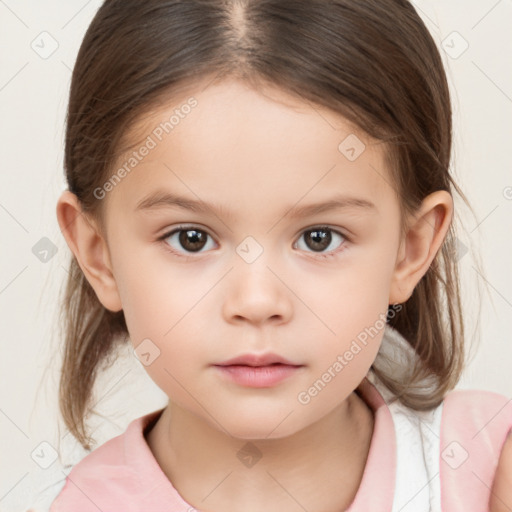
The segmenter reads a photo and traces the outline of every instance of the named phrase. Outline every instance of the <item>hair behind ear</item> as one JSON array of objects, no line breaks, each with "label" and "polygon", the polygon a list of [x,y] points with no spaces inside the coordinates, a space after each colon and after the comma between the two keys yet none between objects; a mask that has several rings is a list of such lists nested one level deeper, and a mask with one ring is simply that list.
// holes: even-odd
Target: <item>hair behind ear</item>
[{"label": "hair behind ear", "polygon": [[[60,306],[61,316],[61,326],[65,343],[59,390],[59,407],[65,423],[75,437],[85,449],[90,450],[93,439],[88,436],[85,421],[89,413],[94,412],[94,405],[91,401],[93,388],[97,372],[108,367],[108,360],[118,343],[120,335],[125,335],[127,331],[123,310],[114,313],[106,309],[98,299],[94,290],[90,285],[77,262],[76,258],[72,255],[69,268],[69,277]],[[98,368],[98,360],[103,362],[102,368]]]},{"label": "hair behind ear", "polygon": [[[439,405],[448,391],[454,388],[460,378],[464,365],[464,333],[458,264],[454,256],[456,249],[456,238],[451,225],[443,244],[426,273],[415,287],[411,296],[402,306],[402,310],[397,314],[390,315],[388,323],[402,335],[418,355],[407,379],[403,380],[382,368],[375,362],[372,368],[385,385],[407,406],[419,410],[427,410]],[[439,340],[446,340],[442,344]]]}]

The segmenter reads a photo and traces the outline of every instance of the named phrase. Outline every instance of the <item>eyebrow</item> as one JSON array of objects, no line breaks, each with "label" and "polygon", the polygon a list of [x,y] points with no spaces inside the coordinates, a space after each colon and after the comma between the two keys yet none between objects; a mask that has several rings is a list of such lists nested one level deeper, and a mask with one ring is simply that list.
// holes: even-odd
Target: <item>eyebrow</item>
[{"label": "eyebrow", "polygon": [[[164,208],[169,208],[176,207],[200,213],[214,214],[219,213],[229,218],[234,217],[233,213],[229,211],[221,204],[209,204],[202,201],[187,198],[165,191],[158,191],[149,194],[136,204],[135,211],[145,211]],[[283,216],[290,214],[291,218],[305,217],[337,209],[355,209],[365,211],[369,213],[377,213],[377,208],[375,204],[367,199],[344,195],[338,195],[323,202],[300,206],[291,206],[283,212]]]}]

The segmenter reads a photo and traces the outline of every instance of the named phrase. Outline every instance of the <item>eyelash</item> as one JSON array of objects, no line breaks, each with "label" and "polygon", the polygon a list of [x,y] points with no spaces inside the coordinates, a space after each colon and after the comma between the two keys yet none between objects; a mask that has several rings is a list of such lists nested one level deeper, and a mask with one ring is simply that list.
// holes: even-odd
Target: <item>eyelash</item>
[{"label": "eyelash", "polygon": [[[174,234],[183,231],[192,230],[192,229],[206,233],[209,237],[213,238],[207,231],[197,226],[189,225],[181,225],[176,228],[162,235],[158,240],[164,242],[164,248],[174,255],[184,258],[187,261],[197,259],[193,254],[200,254],[200,252],[196,253],[191,252],[189,253],[183,253],[175,250],[170,247],[169,244],[165,243],[165,240]],[[298,239],[299,241],[305,232],[316,230],[315,229],[330,231],[339,235],[344,239],[344,242],[350,242],[350,240],[344,233],[324,225],[316,225],[305,229],[301,233]],[[308,251],[315,255],[316,258],[325,259],[334,257],[346,249],[343,242],[341,248],[336,249],[325,253],[320,252]]]}]

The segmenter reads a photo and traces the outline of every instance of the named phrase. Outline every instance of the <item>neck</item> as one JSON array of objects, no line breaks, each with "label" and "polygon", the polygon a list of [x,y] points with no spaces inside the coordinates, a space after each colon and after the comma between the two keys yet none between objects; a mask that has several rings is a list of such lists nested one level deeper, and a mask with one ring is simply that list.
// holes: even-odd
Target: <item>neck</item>
[{"label": "neck", "polygon": [[352,393],[344,402],[320,420],[293,435],[284,438],[248,440],[234,438],[215,428],[194,414],[173,404],[166,408],[147,436],[147,442],[163,471],[184,500],[199,510],[231,512],[240,511],[248,512],[265,510],[266,512],[315,510],[320,511],[345,510],[353,500],[361,482],[373,432],[373,413],[356,393]]}]

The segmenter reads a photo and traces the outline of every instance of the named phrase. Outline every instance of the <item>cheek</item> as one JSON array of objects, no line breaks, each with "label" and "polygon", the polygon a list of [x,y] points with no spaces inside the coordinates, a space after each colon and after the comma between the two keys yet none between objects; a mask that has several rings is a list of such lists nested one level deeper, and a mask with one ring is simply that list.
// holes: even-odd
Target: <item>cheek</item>
[{"label": "cheek", "polygon": [[131,344],[149,376],[163,391],[179,400],[181,389],[179,382],[184,382],[192,367],[208,363],[208,353],[201,343],[204,338],[204,334],[209,332],[211,322],[204,310],[211,306],[211,298],[207,291],[212,287],[206,280],[197,279],[197,275],[188,278],[185,272],[176,272],[177,266],[172,270],[169,265],[166,270],[156,265],[144,265],[141,259],[137,271],[126,269],[119,288]]},{"label": "cheek", "polygon": [[[354,389],[364,377],[377,355],[385,329],[388,304],[391,273],[385,262],[366,261],[362,258],[334,272],[330,272],[329,279],[317,280],[313,278],[301,281],[301,288],[298,292],[299,297],[307,297],[308,315],[313,311],[318,318],[308,324],[312,327],[307,337],[316,339],[317,355],[312,372],[319,381],[318,386],[323,389],[323,400],[334,401],[341,395]],[[310,292],[317,289],[316,293]]]},{"label": "cheek", "polygon": [[308,314],[318,317],[316,327],[324,331],[324,337],[330,333],[334,343],[344,342],[356,337],[360,332],[377,324],[383,313],[387,312],[391,279],[391,263],[387,264],[383,257],[380,261],[369,258],[359,258],[355,255],[340,264],[338,268],[331,267],[321,272],[303,272],[299,279],[294,280],[301,285],[296,287],[297,293],[309,310]]},{"label": "cheek", "polygon": [[207,290],[207,283],[186,270],[185,266],[173,264],[163,249],[148,244],[148,247],[133,244],[124,251],[124,255],[117,260],[117,270],[116,279],[129,331],[134,343],[147,337],[165,341],[173,332],[193,309],[195,304]]}]

